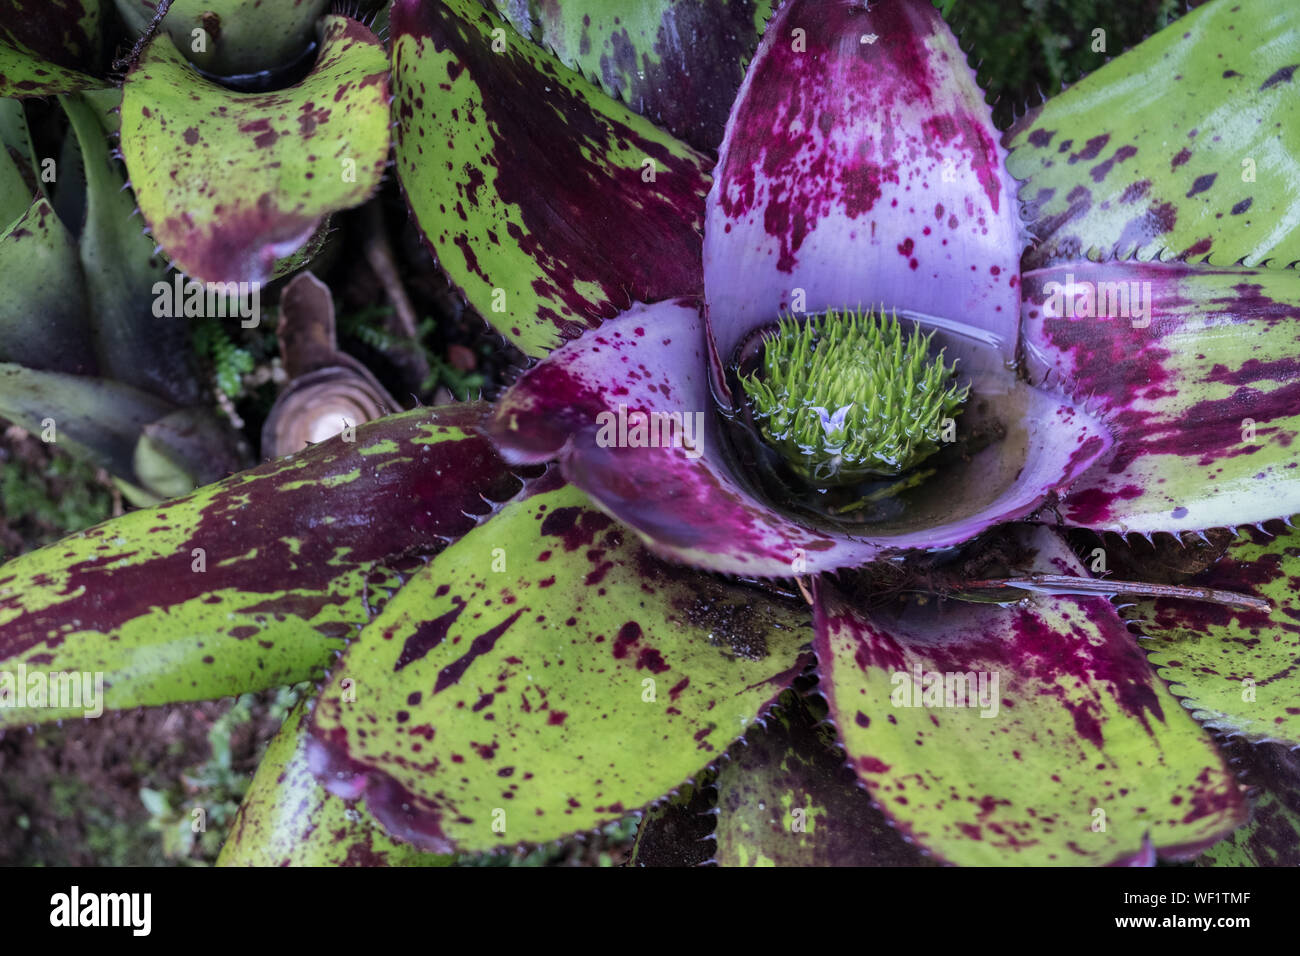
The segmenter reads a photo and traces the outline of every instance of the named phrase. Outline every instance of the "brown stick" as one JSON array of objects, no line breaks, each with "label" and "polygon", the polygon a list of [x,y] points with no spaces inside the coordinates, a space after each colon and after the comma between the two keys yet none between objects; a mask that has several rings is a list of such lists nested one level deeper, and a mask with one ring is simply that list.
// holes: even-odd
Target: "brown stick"
[{"label": "brown stick", "polygon": [[963,586],[969,588],[1014,589],[1047,594],[1085,594],[1114,595],[1118,594],[1176,598],[1223,605],[1267,613],[1272,607],[1266,599],[1218,589],[1102,579],[1093,579],[1051,574],[1033,574],[1023,578],[990,579],[963,582]]}]

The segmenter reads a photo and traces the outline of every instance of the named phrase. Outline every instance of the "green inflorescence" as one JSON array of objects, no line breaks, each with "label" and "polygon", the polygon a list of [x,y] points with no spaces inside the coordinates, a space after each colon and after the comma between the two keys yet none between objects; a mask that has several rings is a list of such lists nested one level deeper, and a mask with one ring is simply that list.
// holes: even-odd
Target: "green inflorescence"
[{"label": "green inflorescence", "polygon": [[956,363],[945,365],[942,350],[936,358],[929,355],[931,337],[917,329],[906,336],[897,317],[871,311],[831,311],[804,321],[782,316],[776,331],[766,340],[762,371],[741,379],[764,437],[806,479],[819,485],[839,485],[904,473],[937,451],[944,440],[945,419],[955,419],[970,390],[953,383]]}]

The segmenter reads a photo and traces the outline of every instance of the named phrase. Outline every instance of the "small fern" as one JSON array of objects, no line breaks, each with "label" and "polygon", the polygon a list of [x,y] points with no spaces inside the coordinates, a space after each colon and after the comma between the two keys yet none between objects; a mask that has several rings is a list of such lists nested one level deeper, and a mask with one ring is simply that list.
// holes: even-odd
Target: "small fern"
[{"label": "small fern", "polygon": [[230,399],[238,398],[243,392],[243,376],[253,371],[256,362],[250,352],[236,345],[220,321],[214,318],[204,318],[197,321],[193,328],[193,345],[195,352],[212,365],[217,388]]}]

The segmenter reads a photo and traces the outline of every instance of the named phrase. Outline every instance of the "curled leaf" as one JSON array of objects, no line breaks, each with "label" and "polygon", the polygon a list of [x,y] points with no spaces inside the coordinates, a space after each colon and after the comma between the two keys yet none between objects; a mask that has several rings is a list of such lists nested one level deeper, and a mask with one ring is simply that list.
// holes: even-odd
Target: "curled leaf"
[{"label": "curled leaf", "polygon": [[157,241],[183,273],[209,282],[266,281],[273,275],[276,261],[294,252],[311,238],[327,213],[361,204],[377,189],[388,152],[388,71],[383,46],[363,24],[333,14],[322,21],[323,37],[317,61],[310,74],[296,86],[266,94],[240,94],[198,78],[166,33],[153,39],[125,80],[121,124],[121,143],[140,207]]}]

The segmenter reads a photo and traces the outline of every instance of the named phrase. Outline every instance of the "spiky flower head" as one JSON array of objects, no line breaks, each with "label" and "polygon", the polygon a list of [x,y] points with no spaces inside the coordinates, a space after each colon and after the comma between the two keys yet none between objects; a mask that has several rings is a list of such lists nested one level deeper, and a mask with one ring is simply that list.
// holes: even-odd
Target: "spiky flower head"
[{"label": "spiky flower head", "polygon": [[800,320],[782,316],[774,333],[766,339],[762,371],[741,379],[764,437],[806,479],[819,485],[847,485],[873,476],[890,477],[905,473],[938,450],[944,439],[945,421],[959,415],[969,390],[953,383],[956,363],[946,366],[942,354],[930,356],[931,337],[916,329],[906,336],[896,315],[848,309]]}]

